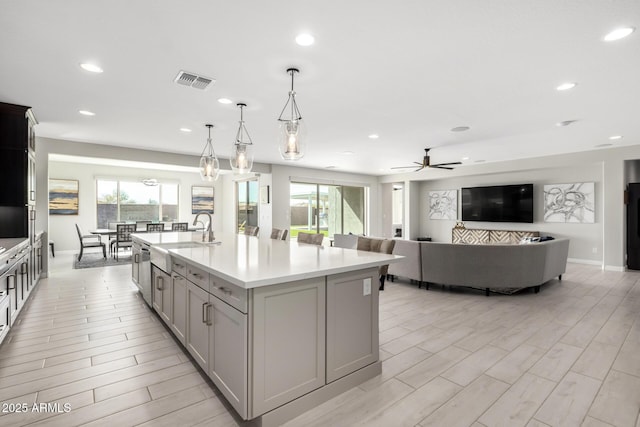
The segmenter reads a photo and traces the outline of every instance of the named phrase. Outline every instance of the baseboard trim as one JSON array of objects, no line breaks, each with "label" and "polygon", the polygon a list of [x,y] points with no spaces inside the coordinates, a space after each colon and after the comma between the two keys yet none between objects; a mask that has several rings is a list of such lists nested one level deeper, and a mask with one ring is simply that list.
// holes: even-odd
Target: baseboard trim
[{"label": "baseboard trim", "polygon": [[572,258],[568,258],[566,262],[581,264],[594,265],[603,267],[602,261]]},{"label": "baseboard trim", "polygon": [[606,265],[604,267],[605,272],[606,271],[624,272],[626,271],[626,267],[622,266]]}]

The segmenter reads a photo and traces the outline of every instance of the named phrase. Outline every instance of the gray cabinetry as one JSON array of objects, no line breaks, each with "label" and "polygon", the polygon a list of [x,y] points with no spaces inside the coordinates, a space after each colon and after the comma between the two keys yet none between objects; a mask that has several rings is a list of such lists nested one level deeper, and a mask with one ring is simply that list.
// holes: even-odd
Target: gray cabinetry
[{"label": "gray cabinetry", "polygon": [[171,279],[172,286],[171,293],[172,306],[171,311],[171,329],[178,340],[184,345],[187,326],[187,280],[183,277],[173,272]]},{"label": "gray cabinetry", "polygon": [[327,277],[327,384],[361,368],[377,361],[379,356],[378,335],[377,328],[371,327],[378,324],[378,272],[377,268],[354,273],[346,273]]},{"label": "gray cabinetry", "polygon": [[209,294],[198,286],[189,282],[187,285],[187,314],[188,318],[187,323],[185,346],[189,352],[205,372],[208,372],[209,362],[209,325],[210,321],[209,298]]},{"label": "gray cabinetry", "polygon": [[253,289],[252,345],[253,349],[252,375],[253,380],[252,404],[254,417],[293,400],[324,385],[325,381],[325,277],[262,287]]},{"label": "gray cabinetry", "polygon": [[153,265],[152,270],[153,302],[153,307],[158,314],[165,323],[170,326],[171,324],[171,285],[171,277],[166,273]]},{"label": "gray cabinetry", "polygon": [[239,414],[245,419],[247,418],[248,363],[247,314],[241,312],[214,296],[210,294],[209,342],[209,366],[208,375]]}]

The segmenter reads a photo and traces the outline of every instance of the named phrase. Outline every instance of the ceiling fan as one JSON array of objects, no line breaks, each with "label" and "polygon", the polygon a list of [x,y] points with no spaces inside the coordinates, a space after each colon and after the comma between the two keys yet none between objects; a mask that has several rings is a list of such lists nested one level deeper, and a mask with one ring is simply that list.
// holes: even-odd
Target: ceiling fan
[{"label": "ceiling fan", "polygon": [[459,165],[463,163],[459,162],[454,162],[435,164],[430,164],[430,159],[429,154],[430,148],[425,148],[425,154],[423,158],[422,162],[414,162],[414,166],[391,167],[391,169],[395,169],[418,168],[414,171],[419,171],[425,168],[438,168],[442,169],[453,170],[454,168],[449,166],[455,165]]}]

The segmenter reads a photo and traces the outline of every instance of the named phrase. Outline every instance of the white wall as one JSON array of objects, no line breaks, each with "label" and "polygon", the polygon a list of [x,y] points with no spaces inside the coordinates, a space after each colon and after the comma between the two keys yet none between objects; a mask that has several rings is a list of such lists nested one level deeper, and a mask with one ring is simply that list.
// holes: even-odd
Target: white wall
[{"label": "white wall", "polygon": [[159,180],[179,184],[179,220],[191,224],[196,216],[191,213],[191,186],[214,186],[214,202],[213,227],[214,231],[222,231],[224,226],[221,213],[223,205],[224,193],[220,179],[213,183],[203,182],[198,173],[143,169],[53,161],[49,161],[49,177],[56,179],[71,179],[79,181],[79,215],[49,215],[49,236],[55,243],[56,250],[74,250],[79,248],[79,243],[74,224],[78,223],[85,232],[97,228],[96,185],[96,179],[112,177],[121,180],[139,181],[143,178],[152,177]]},{"label": "white wall", "polygon": [[[429,220],[428,191],[443,190],[458,190],[458,218],[461,218],[461,188],[466,187],[534,183],[534,223],[501,223],[468,221],[464,223],[467,228],[538,231],[542,234],[570,238],[569,257],[584,262],[601,264],[603,257],[603,211],[602,162],[592,164],[578,165],[571,168],[550,168],[546,169],[460,177],[423,182],[420,191],[420,228],[423,235],[432,237],[434,241],[451,242],[451,230],[456,222],[452,220]],[[595,182],[595,201],[596,211],[594,224],[556,223],[548,223],[543,221],[544,207],[544,195],[543,188],[545,184],[570,183],[576,182]]]}]

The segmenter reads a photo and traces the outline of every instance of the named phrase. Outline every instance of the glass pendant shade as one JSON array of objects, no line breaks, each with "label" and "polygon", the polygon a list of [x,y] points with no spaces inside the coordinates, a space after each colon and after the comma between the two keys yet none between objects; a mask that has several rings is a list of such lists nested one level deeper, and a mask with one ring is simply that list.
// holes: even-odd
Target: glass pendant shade
[{"label": "glass pendant shade", "polygon": [[211,134],[211,129],[214,125],[206,125],[209,130],[209,136],[200,158],[199,166],[199,170],[202,180],[210,182],[217,180],[220,170],[219,160],[217,158],[213,149]]},{"label": "glass pendant shade", "polygon": [[289,97],[278,119],[280,123],[278,138],[278,146],[280,154],[284,160],[296,160],[301,159],[304,155],[306,147],[306,128],[296,102],[296,93],[294,90],[294,74],[300,71],[295,68],[290,68],[286,71],[291,75],[291,89],[289,93]]},{"label": "glass pendant shade", "polygon": [[294,120],[281,121],[278,136],[278,145],[281,156],[285,160],[296,160],[301,159],[304,155],[306,147],[306,126],[302,119]]},{"label": "glass pendant shade", "polygon": [[243,118],[243,107],[246,107],[246,104],[237,104],[241,110],[241,118],[235,140],[233,144],[233,156],[230,160],[230,164],[231,168],[235,174],[243,174],[251,172],[254,156],[253,144],[250,136],[245,126]]}]

